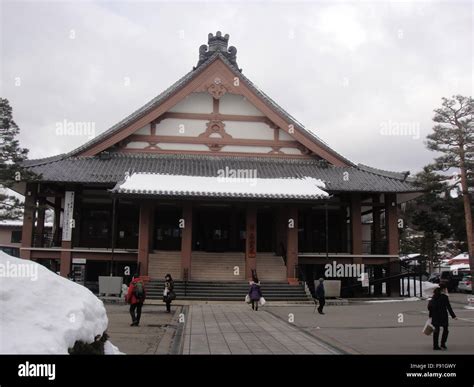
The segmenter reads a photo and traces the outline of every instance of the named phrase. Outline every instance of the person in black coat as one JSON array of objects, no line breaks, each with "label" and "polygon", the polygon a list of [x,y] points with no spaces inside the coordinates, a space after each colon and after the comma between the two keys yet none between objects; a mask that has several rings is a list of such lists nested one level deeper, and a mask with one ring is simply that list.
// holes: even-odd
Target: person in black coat
[{"label": "person in black coat", "polygon": [[166,312],[169,313],[171,312],[171,303],[176,297],[174,290],[174,282],[170,274],[166,274],[165,279],[163,298],[163,302],[165,302],[166,306]]},{"label": "person in black coat", "polygon": [[319,314],[324,314],[323,309],[325,305],[325,296],[324,279],[320,277],[318,286],[316,288],[315,292],[315,296],[318,300],[319,304],[318,309]]},{"label": "person in black coat", "polygon": [[[449,297],[441,292],[441,288],[434,288],[433,296],[428,305],[429,315],[432,320],[432,325],[434,326],[433,341],[433,350],[447,349],[446,344],[448,336],[448,311],[453,319],[457,319],[457,318],[450,304]],[[440,327],[443,327],[443,332],[441,340],[441,346],[439,346],[438,342],[440,330]]]}]

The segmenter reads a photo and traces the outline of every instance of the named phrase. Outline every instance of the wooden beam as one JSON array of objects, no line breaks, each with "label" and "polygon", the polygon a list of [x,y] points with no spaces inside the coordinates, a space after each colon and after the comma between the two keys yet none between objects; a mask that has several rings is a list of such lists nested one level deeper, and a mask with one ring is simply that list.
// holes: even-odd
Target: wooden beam
[{"label": "wooden beam", "polygon": [[295,148],[298,146],[298,142],[285,140],[280,141],[270,140],[244,139],[209,137],[177,136],[143,135],[133,135],[129,137],[131,142],[142,142],[165,143],[176,143],[199,144],[209,144],[210,142],[222,145],[256,146],[262,146],[271,147],[275,146],[280,147],[288,147]]},{"label": "wooden beam", "polygon": [[265,123],[269,125],[273,123],[265,116],[245,115],[223,114],[217,112],[211,113],[196,113],[174,112],[167,112],[160,116],[158,120],[161,121],[165,119],[196,120],[210,121],[211,120],[229,121],[248,122],[258,122]]}]

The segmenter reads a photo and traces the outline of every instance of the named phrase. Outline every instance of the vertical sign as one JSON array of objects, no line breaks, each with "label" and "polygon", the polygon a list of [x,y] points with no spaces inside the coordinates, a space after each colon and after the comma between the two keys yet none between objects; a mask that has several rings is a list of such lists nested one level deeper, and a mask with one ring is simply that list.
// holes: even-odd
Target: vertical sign
[{"label": "vertical sign", "polygon": [[369,287],[369,277],[368,273],[364,273],[366,272],[362,273],[361,274],[362,287]]},{"label": "vertical sign", "polygon": [[248,238],[249,239],[248,244],[249,242],[248,250],[248,254],[249,258],[255,258],[256,256],[256,240],[255,223],[254,225],[253,223],[249,225],[249,229]]},{"label": "vertical sign", "polygon": [[62,237],[62,241],[71,241],[72,237],[73,220],[74,204],[74,191],[66,191],[65,193],[64,214],[63,218]]}]

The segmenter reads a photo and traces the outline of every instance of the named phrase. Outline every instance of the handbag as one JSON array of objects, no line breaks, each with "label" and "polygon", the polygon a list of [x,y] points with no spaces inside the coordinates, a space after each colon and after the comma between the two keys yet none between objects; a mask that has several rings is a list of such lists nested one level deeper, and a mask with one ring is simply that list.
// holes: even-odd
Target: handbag
[{"label": "handbag", "polygon": [[245,296],[245,302],[248,304],[252,303],[251,302],[250,297],[248,294]]},{"label": "handbag", "polygon": [[266,304],[266,299],[265,301],[264,297],[260,297],[259,302],[260,305],[262,306]]},{"label": "handbag", "polygon": [[168,296],[170,300],[174,300],[176,299],[176,295],[174,291],[170,291],[168,294]]},{"label": "handbag", "polygon": [[429,318],[426,322],[423,328],[422,333],[423,333],[428,336],[432,334],[434,330],[434,326],[431,323],[431,318]]}]

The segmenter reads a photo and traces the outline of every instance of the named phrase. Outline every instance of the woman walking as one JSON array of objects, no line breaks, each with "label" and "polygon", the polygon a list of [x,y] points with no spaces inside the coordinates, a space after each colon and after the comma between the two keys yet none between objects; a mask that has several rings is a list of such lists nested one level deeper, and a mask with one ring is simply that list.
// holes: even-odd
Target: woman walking
[{"label": "woman walking", "polygon": [[[433,338],[433,350],[447,349],[446,344],[448,336],[448,311],[453,319],[457,319],[457,318],[451,307],[448,296],[443,293],[440,287],[434,289],[432,298],[428,304],[429,316],[432,320],[431,322],[434,327]],[[441,345],[440,347],[438,341],[441,326],[443,330],[441,341]]]},{"label": "woman walking", "polygon": [[172,299],[173,301],[176,297],[174,291],[174,282],[170,274],[166,274],[165,279],[164,289],[163,296],[163,300],[166,304],[166,312],[170,314],[171,308],[170,310]]},{"label": "woman walking", "polygon": [[260,288],[260,283],[256,274],[252,276],[252,281],[250,281],[250,287],[248,295],[249,295],[251,301],[252,309],[253,310],[258,311],[258,305],[259,301],[262,296],[261,287]]}]

